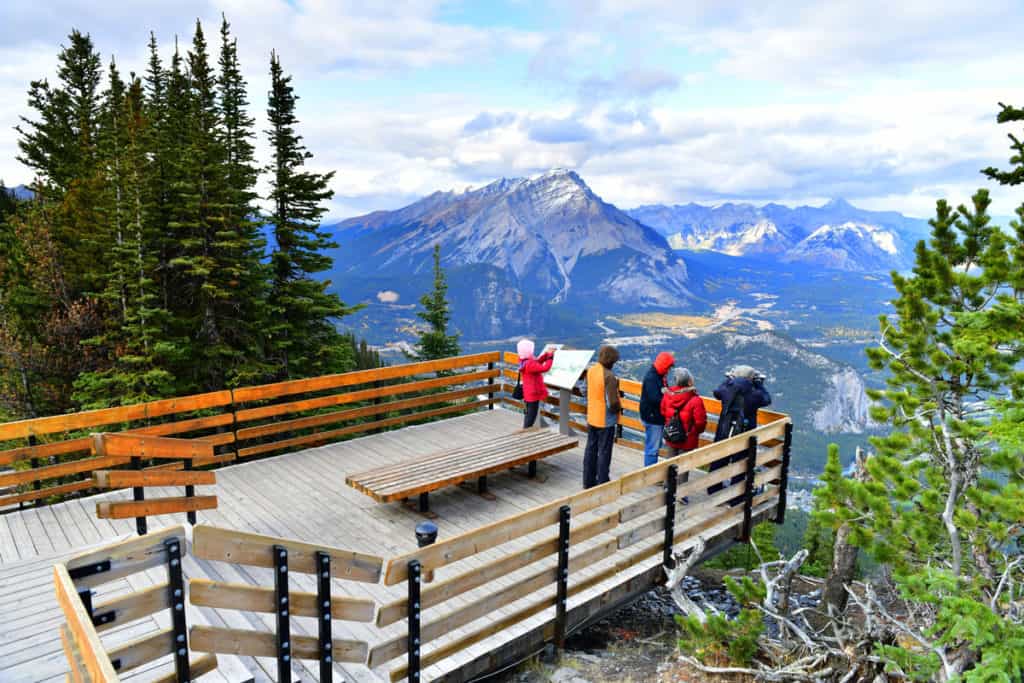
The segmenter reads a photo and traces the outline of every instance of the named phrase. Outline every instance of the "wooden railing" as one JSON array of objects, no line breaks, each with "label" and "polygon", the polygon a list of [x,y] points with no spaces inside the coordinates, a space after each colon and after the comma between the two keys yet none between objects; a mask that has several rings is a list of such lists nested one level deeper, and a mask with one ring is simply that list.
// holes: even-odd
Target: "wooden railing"
[{"label": "wooden railing", "polygon": [[[321,680],[330,681],[333,663],[352,662],[383,670],[391,680],[421,681],[423,670],[450,657],[463,655],[490,637],[510,631],[561,645],[567,634],[584,625],[623,585],[648,586],[657,581],[662,563],[671,562],[672,553],[696,545],[698,539],[748,539],[752,525],[769,517],[780,519],[792,426],[785,416],[740,435],[626,474],[622,477],[383,562],[381,558],[303,542],[199,525],[194,532],[193,554],[200,559],[273,570],[273,588],[185,577],[191,605],[253,613],[265,630],[192,626],[184,655],[177,649],[179,666],[187,662],[193,677],[216,661],[204,657],[188,663],[188,651],[278,658],[278,681],[290,681],[292,658],[318,659]],[[183,592],[175,595],[171,543],[186,552],[182,529],[178,527],[97,551],[55,568],[55,583],[64,613],[68,660],[83,680],[115,681],[118,673],[171,653],[185,622],[111,651],[104,650],[97,634],[110,623],[142,618],[163,609],[176,610]],[[84,589],[155,566],[168,566],[169,582],[95,607],[82,597]],[[331,579],[408,586],[401,596],[379,601],[332,594]],[[371,643],[333,639],[329,625],[334,619],[367,622],[378,635]],[[291,632],[291,616],[318,617],[318,637]],[[312,574],[318,592],[302,592],[287,580],[290,574]],[[735,486],[704,496],[704,490],[743,474],[742,493]],[[718,469],[699,473],[713,462],[739,455],[744,458]],[[692,496],[694,504],[679,506],[679,496]],[[596,596],[592,589],[612,585]],[[638,584],[637,568],[645,572]]]},{"label": "wooden railing", "polygon": [[245,458],[336,441],[354,435],[493,406],[498,385],[500,353],[492,352],[236,389],[119,407],[0,424],[0,468],[9,468],[0,472],[0,510],[33,501],[39,503],[98,488],[94,472],[124,466],[126,458],[91,455],[91,432],[125,432],[145,435],[199,438],[215,447],[214,456],[192,460],[197,468]]},{"label": "wooden railing", "polygon": [[[743,434],[652,465],[612,481],[390,560],[383,579],[389,585],[407,581],[413,591],[421,576],[450,567],[458,568],[454,575],[422,589],[416,601],[400,599],[381,606],[376,623],[383,627],[406,618],[416,638],[425,646],[436,645],[409,658],[409,633],[399,634],[370,648],[369,666],[377,667],[406,654],[407,661],[390,670],[391,680],[406,678],[410,670],[430,666],[506,629],[516,626],[555,606],[555,612],[539,625],[547,639],[559,642],[585,619],[572,620],[566,612],[568,600],[658,555],[665,559],[671,550],[694,543],[699,535],[714,537],[736,529],[739,540],[747,539],[756,518],[777,515],[781,499],[779,486],[787,463],[790,427],[786,418]],[[682,510],[676,503],[679,496],[693,496],[737,475],[745,475],[742,494],[735,488],[721,490]],[[742,453],[743,460],[681,482],[683,474]],[[534,568],[508,585],[494,585],[503,578],[527,568]],[[502,547],[531,537],[532,541],[527,549]],[[447,611],[428,621],[422,616],[425,609]],[[452,638],[449,633],[476,622],[480,624]],[[515,605],[511,613],[495,619],[496,611]],[[738,497],[742,505],[728,505]],[[693,521],[680,526],[681,519]]]}]

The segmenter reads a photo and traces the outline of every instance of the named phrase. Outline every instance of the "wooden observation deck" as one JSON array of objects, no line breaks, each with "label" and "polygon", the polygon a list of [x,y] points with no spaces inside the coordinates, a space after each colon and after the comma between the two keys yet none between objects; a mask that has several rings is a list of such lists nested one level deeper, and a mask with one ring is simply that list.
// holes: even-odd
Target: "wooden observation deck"
[{"label": "wooden observation deck", "polygon": [[[552,396],[544,412],[553,432],[560,421],[581,435],[579,447],[541,459],[532,479],[524,468],[491,474],[486,496],[469,482],[432,493],[431,508],[439,533],[436,544],[420,548],[413,531],[425,518],[412,504],[377,502],[344,483],[348,475],[517,432],[523,419],[511,397],[512,355],[496,352],[1,425],[0,506],[0,681],[99,680],[180,680],[182,656],[200,681],[315,680],[375,681],[402,680],[421,666],[419,680],[466,681],[537,652],[661,581],[666,544],[679,551],[704,538],[710,556],[748,535],[752,524],[783,516],[792,423],[786,415],[761,411],[758,429],[643,469],[636,399],[640,385],[627,381],[623,434],[615,446],[610,483],[581,492],[585,405],[581,396]],[[195,528],[180,513],[149,516],[147,536],[139,537],[135,520],[97,517],[97,505],[133,500],[131,488],[98,494],[94,472],[130,466],[126,459],[92,454],[90,433],[118,431],[201,440],[215,446],[212,458],[191,460],[198,471],[216,466],[217,509],[199,510]],[[291,595],[292,613],[283,617],[289,657],[282,661],[281,616],[274,614],[274,598]],[[744,483],[708,497],[707,485],[742,474]],[[322,582],[313,562],[327,556],[332,573]],[[709,463],[730,455],[739,459],[725,468],[706,473]],[[175,581],[180,581],[184,620],[175,614]],[[289,583],[275,582],[281,560],[290,564]],[[181,496],[180,489],[155,486],[155,496]],[[184,627],[189,633],[183,656],[176,644]],[[325,608],[333,617],[325,632],[319,625]],[[719,412],[717,401],[705,400],[710,414]],[[728,501],[740,494],[744,503],[730,508]],[[685,506],[673,502],[685,494],[691,502]],[[149,467],[174,468],[162,460]]]}]

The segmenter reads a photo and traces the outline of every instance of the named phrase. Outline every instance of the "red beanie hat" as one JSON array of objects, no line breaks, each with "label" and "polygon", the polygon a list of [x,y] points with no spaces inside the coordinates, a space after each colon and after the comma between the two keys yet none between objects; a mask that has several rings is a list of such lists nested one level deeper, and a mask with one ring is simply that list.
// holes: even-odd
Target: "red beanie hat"
[{"label": "red beanie hat", "polygon": [[660,352],[657,356],[654,362],[654,366],[657,372],[661,375],[665,375],[668,371],[675,363],[674,356],[668,352]]}]

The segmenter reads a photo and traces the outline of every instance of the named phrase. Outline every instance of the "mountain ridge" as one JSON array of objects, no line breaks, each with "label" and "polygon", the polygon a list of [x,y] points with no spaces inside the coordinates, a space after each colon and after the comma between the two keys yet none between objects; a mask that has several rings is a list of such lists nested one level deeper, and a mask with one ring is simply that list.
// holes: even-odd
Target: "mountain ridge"
[{"label": "mountain ridge", "polygon": [[791,208],[771,202],[759,207],[752,204],[728,202],[713,206],[696,204],[646,205],[626,211],[634,218],[651,226],[663,234],[675,250],[709,250],[735,256],[762,255],[778,256],[785,261],[805,263],[827,268],[865,272],[907,268],[911,259],[912,245],[928,234],[928,221],[907,217],[892,211],[877,212],[859,209],[843,198],[834,198],[819,207],[805,206]]},{"label": "mountain ridge", "polygon": [[499,179],[482,187],[461,192],[436,192],[395,211],[374,212],[329,226],[340,248],[334,251],[336,276],[342,277],[368,273],[419,273],[428,267],[433,244],[441,244],[443,264],[450,270],[479,265],[491,267],[510,284],[544,298],[549,303],[558,304],[599,294],[612,301],[642,307],[671,307],[694,297],[688,288],[685,261],[673,252],[662,235],[596,195],[575,171],[555,169],[531,178]]}]

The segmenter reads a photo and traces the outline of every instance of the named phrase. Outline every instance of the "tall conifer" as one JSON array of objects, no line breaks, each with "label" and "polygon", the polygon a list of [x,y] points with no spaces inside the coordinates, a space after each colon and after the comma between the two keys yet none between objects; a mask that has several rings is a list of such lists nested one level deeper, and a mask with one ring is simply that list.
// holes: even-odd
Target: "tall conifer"
[{"label": "tall conifer", "polygon": [[457,356],[460,352],[457,334],[451,336],[448,332],[450,317],[449,304],[447,298],[447,282],[441,263],[440,244],[435,244],[433,251],[433,290],[421,297],[420,303],[424,310],[416,314],[430,326],[421,334],[413,356],[416,360],[429,360]]},{"label": "tall conifer", "polygon": [[326,210],[322,203],[334,196],[328,185],[334,173],[320,174],[303,170],[306,162],[311,157],[296,130],[297,120],[295,110],[297,99],[291,84],[291,77],[284,74],[277,53],[271,52],[271,88],[268,105],[269,135],[272,154],[270,200],[272,204],[270,220],[274,227],[275,249],[271,255],[272,278],[270,300],[273,323],[270,328],[270,356],[282,378],[310,376],[349,369],[352,364],[352,347],[337,330],[332,321],[353,312],[336,294],[326,291],[330,283],[314,277],[330,268],[332,259],[322,251],[336,246],[320,228],[319,222]]}]

